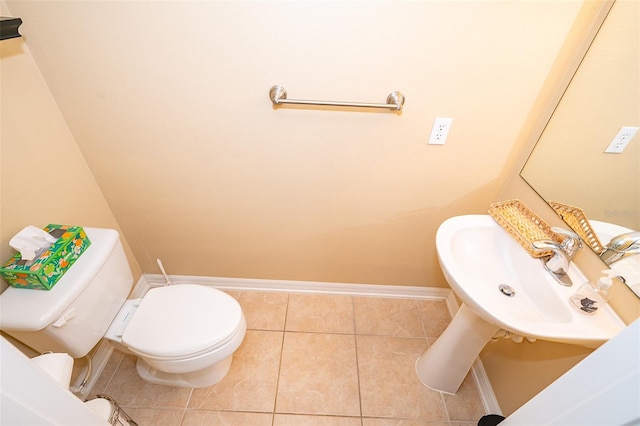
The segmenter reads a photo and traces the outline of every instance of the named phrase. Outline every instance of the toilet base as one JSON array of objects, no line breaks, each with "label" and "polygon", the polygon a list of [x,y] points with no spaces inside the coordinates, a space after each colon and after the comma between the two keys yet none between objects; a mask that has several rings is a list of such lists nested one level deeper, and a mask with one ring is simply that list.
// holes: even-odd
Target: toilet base
[{"label": "toilet base", "polygon": [[144,380],[152,383],[173,386],[195,388],[199,388],[211,386],[221,381],[229,370],[232,362],[233,355],[231,355],[212,366],[194,372],[178,373],[168,373],[160,371],[152,367],[141,358],[137,358],[136,368],[139,375]]}]

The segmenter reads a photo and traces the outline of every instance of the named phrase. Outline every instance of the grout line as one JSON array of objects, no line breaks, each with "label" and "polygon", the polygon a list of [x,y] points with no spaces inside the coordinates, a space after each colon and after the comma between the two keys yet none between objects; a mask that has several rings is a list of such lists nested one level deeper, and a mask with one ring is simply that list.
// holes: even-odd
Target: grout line
[{"label": "grout line", "polygon": [[282,332],[282,336],[280,354],[278,370],[274,400],[273,404],[272,421],[272,426],[274,426],[275,422],[275,417],[278,398],[278,392],[280,384],[280,379],[281,377],[283,360],[285,339],[286,333],[287,333],[286,328],[289,306],[290,300],[290,296],[287,292],[287,298],[283,328]]},{"label": "grout line", "polygon": [[194,388],[190,388],[190,390],[188,398],[187,397],[186,402],[184,410],[186,413],[186,411],[189,407],[191,398],[192,398],[194,390]]},{"label": "grout line", "polygon": [[[104,387],[99,393],[103,393],[108,394],[108,390],[122,363],[124,359],[124,355],[120,353],[120,359],[117,364],[107,382]],[[97,392],[93,389],[92,388],[91,394],[96,394]],[[115,348],[113,352],[116,352]]]},{"label": "grout line", "polygon": [[444,396],[443,392],[439,392],[441,391],[437,392],[439,393],[440,399],[444,408],[445,413],[446,415],[447,421],[450,425],[451,420],[449,412]]},{"label": "grout line", "polygon": [[[179,425],[183,425],[184,423],[188,408],[183,409],[185,410],[182,410],[182,415],[180,419]],[[191,393],[193,393],[193,389],[192,387]],[[189,401],[191,397],[191,395],[190,394]],[[188,403],[187,406],[188,407]]]},{"label": "grout line", "polygon": [[[422,316],[419,309],[417,300],[414,299],[414,306],[416,310],[421,326],[423,334],[423,336],[425,339],[426,340],[428,338],[424,321],[423,320]],[[428,345],[428,340],[427,343]]]},{"label": "grout line", "polygon": [[360,421],[361,425],[363,424],[363,420],[362,420],[364,413],[363,414],[362,395],[362,389],[360,377],[359,359],[358,344],[358,336],[356,328],[356,318],[355,301],[354,297],[351,297],[352,316],[353,326],[353,331],[355,350],[356,371],[358,387],[358,397],[359,403]]}]

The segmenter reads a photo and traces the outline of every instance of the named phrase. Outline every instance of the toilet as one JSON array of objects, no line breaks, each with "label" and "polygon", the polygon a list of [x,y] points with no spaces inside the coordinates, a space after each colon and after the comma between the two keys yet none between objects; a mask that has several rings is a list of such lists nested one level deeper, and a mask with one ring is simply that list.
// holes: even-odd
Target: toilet
[{"label": "toilet", "polygon": [[242,342],[246,332],[246,320],[238,302],[226,293],[208,286],[189,284],[176,284],[152,288],[140,299],[127,299],[134,281],[117,230],[84,227],[91,244],[51,290],[29,290],[10,287],[0,295],[0,329],[39,352],[53,351],[67,353],[76,359],[85,356],[103,338],[108,339],[116,349],[137,356],[136,369],[141,378],[149,382],[173,386],[190,387],[207,387],[219,382],[228,372],[234,353]]}]

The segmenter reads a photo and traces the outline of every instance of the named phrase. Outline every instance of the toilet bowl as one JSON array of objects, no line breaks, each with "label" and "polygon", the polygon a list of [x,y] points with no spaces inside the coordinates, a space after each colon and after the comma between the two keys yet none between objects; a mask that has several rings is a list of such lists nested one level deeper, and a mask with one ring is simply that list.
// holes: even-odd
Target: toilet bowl
[{"label": "toilet bowl", "polygon": [[219,382],[229,370],[233,354],[243,340],[246,330],[246,321],[238,302],[226,293],[210,287],[191,284],[179,284],[150,289],[143,298],[126,301],[104,336],[120,350],[133,354],[138,358],[136,367],[140,376],[150,382],[168,385],[191,387],[206,387]]}]

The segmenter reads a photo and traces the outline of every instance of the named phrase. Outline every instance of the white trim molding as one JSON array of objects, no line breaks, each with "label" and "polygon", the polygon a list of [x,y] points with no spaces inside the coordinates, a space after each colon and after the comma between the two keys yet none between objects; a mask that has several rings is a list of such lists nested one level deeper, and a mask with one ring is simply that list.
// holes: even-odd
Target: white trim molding
[{"label": "white trim molding", "polygon": [[[180,284],[189,283],[210,286],[223,290],[269,291],[278,292],[323,294],[336,294],[362,296],[426,299],[446,299],[452,293],[450,289],[430,287],[402,286],[365,284],[279,280],[231,278],[176,275],[172,275],[168,277],[172,284]],[[150,287],[166,285],[166,281],[163,275],[157,274],[144,274],[144,278]]]}]

